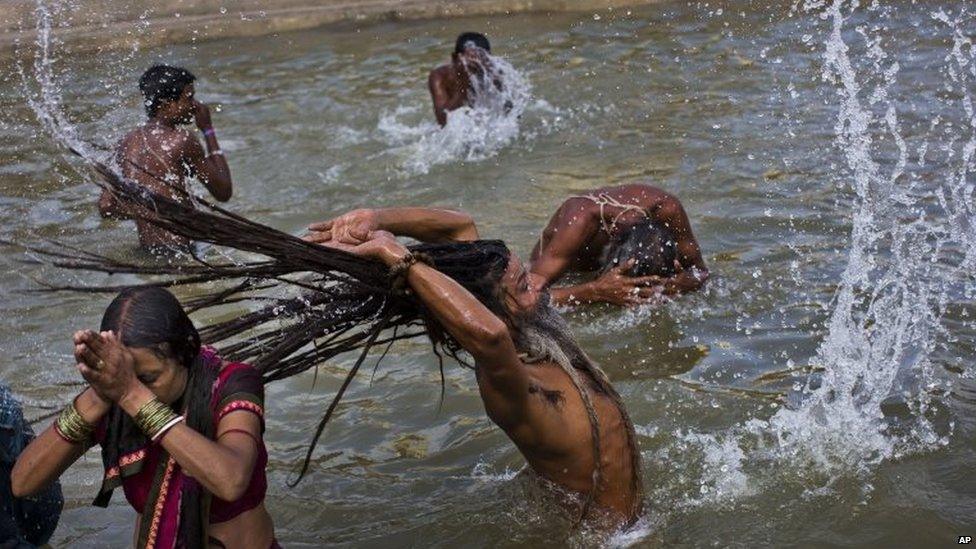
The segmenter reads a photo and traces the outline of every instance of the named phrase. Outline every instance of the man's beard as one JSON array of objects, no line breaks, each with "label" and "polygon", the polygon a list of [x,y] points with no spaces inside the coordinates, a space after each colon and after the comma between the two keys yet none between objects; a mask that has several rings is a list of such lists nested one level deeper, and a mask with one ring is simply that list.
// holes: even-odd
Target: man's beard
[{"label": "man's beard", "polygon": [[524,355],[527,362],[536,362],[544,360],[550,360],[557,363],[565,369],[572,368],[587,370],[591,364],[574,339],[567,323],[551,303],[549,294],[545,293],[539,300],[537,307],[531,312],[514,319],[514,342],[518,351]]}]

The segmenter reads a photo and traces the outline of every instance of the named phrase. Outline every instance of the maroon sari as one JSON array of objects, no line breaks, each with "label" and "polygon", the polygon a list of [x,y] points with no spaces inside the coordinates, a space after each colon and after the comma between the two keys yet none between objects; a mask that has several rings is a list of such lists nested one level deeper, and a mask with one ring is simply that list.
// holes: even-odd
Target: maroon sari
[{"label": "maroon sari", "polygon": [[[196,480],[184,473],[179,465],[159,443],[151,443],[116,406],[113,410],[100,424],[96,432],[96,441],[102,445],[105,474],[95,505],[106,506],[115,488],[122,486],[128,501],[142,517],[137,543],[138,548],[173,548],[178,546],[181,510],[181,496],[191,490],[205,490]],[[263,433],[263,382],[259,372],[243,362],[223,365],[213,348],[203,347],[196,367],[215,369],[216,379],[213,384],[211,406],[214,433],[221,419],[230,412],[243,410],[257,414],[261,419]],[[209,524],[229,520],[263,502],[267,484],[266,477],[267,454],[263,441],[259,441],[257,458],[249,485],[243,496],[233,503],[206,496],[202,511]],[[113,452],[108,450],[109,439],[115,439],[119,449]],[[116,436],[108,436],[111,429]]]}]

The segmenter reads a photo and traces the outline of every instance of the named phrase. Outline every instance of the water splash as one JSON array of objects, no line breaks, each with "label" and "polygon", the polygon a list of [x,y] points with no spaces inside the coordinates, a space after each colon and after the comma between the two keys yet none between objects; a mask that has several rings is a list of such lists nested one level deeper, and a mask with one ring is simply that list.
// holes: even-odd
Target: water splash
[{"label": "water splash", "polygon": [[488,70],[471,78],[473,90],[471,105],[449,112],[446,125],[441,129],[428,118],[415,126],[402,121],[405,116],[417,113],[419,109],[401,106],[393,112],[382,115],[377,128],[386,141],[395,147],[393,154],[398,157],[403,170],[410,174],[425,174],[434,166],[457,161],[480,161],[495,156],[498,152],[518,138],[523,115],[528,108],[551,109],[545,101],[533,101],[531,83],[505,59],[488,55]]},{"label": "water splash", "polygon": [[[962,293],[972,293],[973,280],[965,265],[971,260],[974,238],[957,227],[972,227],[972,184],[966,181],[973,168],[973,116],[967,91],[961,104],[969,116],[961,133],[971,133],[959,156],[954,151],[955,135],[943,146],[946,164],[956,163],[956,177],[923,177],[927,167],[923,152],[912,160],[892,93],[901,65],[888,52],[883,25],[857,26],[854,31],[861,57],[853,57],[852,33],[844,25],[856,15],[859,3],[835,0],[829,6],[823,1],[807,1],[803,8],[829,22],[830,28],[825,42],[823,79],[835,87],[840,105],[834,131],[849,171],[837,179],[842,189],[849,185],[854,194],[850,247],[828,324],[828,333],[817,351],[817,361],[826,368],[823,375],[804,386],[795,406],[782,409],[767,422],[753,420],[747,427],[772,438],[771,450],[781,458],[808,463],[825,472],[863,472],[883,460],[946,444],[952,427],[935,424],[928,415],[935,401],[932,394],[944,384],[931,360],[945,331],[941,321],[948,304]],[[959,75],[973,60],[960,56],[962,35],[956,27],[954,53],[949,56],[949,73]],[[883,412],[889,406],[905,408],[909,419],[896,421]],[[866,7],[877,20],[884,18],[886,10],[876,2]],[[934,194],[954,197],[934,208],[929,198]],[[932,136],[925,136],[918,151],[925,151]],[[959,250],[967,250],[965,260],[959,260]],[[952,19],[942,14],[942,20],[951,26]],[[966,206],[956,203],[967,198]]]},{"label": "water splash", "polygon": [[[47,136],[83,157],[114,166],[114,157],[107,143],[114,141],[114,136],[103,140],[103,136],[113,136],[118,128],[133,125],[129,112],[114,106],[84,104],[86,122],[80,123],[70,119],[64,101],[65,78],[85,78],[87,86],[97,86],[113,92],[120,97],[127,95],[122,80],[129,71],[120,70],[95,76],[83,77],[62,67],[59,73],[57,53],[64,45],[54,32],[61,22],[71,20],[75,6],[69,2],[51,2],[36,0],[33,14],[36,37],[33,44],[33,55],[20,55],[16,65],[27,102]],[[121,67],[131,64],[138,52],[137,42],[133,42],[132,49],[115,52],[115,60],[105,60],[109,65]],[[136,33],[148,33],[148,27],[143,22],[134,29]],[[32,64],[29,68],[22,63],[32,57]],[[80,103],[86,103],[87,98],[81,98]]]},{"label": "water splash", "polygon": [[30,75],[22,65],[18,64],[18,69],[24,89],[31,90],[32,83],[36,83],[36,93],[25,93],[28,104],[47,133],[57,139],[63,144],[78,151],[82,154],[94,154],[90,147],[79,136],[77,127],[67,119],[61,100],[61,91],[55,76],[54,67],[55,63],[54,52],[60,41],[53,35],[53,22],[56,17],[61,16],[68,6],[59,4],[49,7],[42,1],[38,1],[34,13],[36,20],[36,54],[34,58],[33,70]]}]

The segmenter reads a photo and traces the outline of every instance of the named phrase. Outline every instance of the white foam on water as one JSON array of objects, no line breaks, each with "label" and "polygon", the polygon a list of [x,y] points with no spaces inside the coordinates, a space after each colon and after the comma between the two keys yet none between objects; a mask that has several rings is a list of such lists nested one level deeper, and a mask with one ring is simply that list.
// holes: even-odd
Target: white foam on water
[{"label": "white foam on water", "polygon": [[514,480],[518,475],[522,469],[513,470],[508,468],[501,472],[496,472],[490,463],[482,462],[477,462],[473,468],[470,477],[481,482],[492,483],[502,483]]},{"label": "white foam on water", "polygon": [[[944,108],[966,114],[948,137],[933,131],[920,137],[915,159],[901,127],[896,102],[890,95],[901,69],[881,25],[856,27],[854,37],[845,26],[853,10],[866,9],[884,15],[878,3],[863,6],[843,0],[806,2],[803,8],[829,22],[829,31],[824,43],[823,80],[835,89],[839,100],[835,143],[843,155],[849,171],[834,175],[839,192],[849,187],[854,192],[850,246],[827,323],[828,331],[814,361],[825,368],[821,376],[813,378],[768,420],[752,419],[729,429],[730,438],[698,439],[714,462],[733,467],[744,462],[778,464],[779,474],[803,478],[809,498],[829,493],[834,481],[850,474],[865,477],[882,461],[943,447],[952,435],[952,423],[935,423],[930,416],[938,394],[948,382],[931,360],[947,331],[941,320],[948,304],[964,295],[972,297],[976,210],[973,206],[973,184],[968,180],[976,165],[976,125],[970,91],[976,79],[976,53],[959,28],[958,19],[941,12],[932,15],[953,33],[953,49],[946,57],[947,84],[961,99],[948,95]],[[939,169],[949,165],[951,173],[934,181],[919,174],[934,157],[933,147],[941,153]],[[882,406],[896,403],[908,410],[907,417],[887,417]],[[745,486],[741,471],[731,475],[730,494]],[[934,194],[940,198],[937,208],[928,199]],[[864,50],[862,56],[854,59],[851,52]],[[872,483],[864,481],[864,490],[870,492]],[[894,162],[883,160],[885,152],[894,158]]]},{"label": "white foam on water", "polygon": [[532,99],[532,87],[528,80],[508,62],[501,58],[489,55],[489,69],[480,77],[472,77],[472,104],[448,113],[446,125],[441,129],[430,117],[412,126],[404,118],[417,115],[420,108],[413,106],[399,106],[394,112],[381,114],[377,128],[382,138],[394,147],[391,152],[397,157],[401,170],[409,174],[426,174],[434,166],[457,161],[480,161],[492,157],[519,137],[522,115],[530,106],[541,111],[552,108],[546,102]]}]

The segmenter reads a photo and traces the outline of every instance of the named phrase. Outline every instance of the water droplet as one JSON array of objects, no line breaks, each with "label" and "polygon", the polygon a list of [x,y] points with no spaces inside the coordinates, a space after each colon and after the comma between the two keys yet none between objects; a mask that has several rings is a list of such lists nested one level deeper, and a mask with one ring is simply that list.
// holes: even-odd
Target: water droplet
[{"label": "water droplet", "polygon": [[594,20],[597,21],[601,20],[601,16],[598,14],[594,14],[593,17]]},{"label": "water droplet", "polygon": [[227,8],[222,6],[219,8],[219,12],[222,14],[226,14],[228,10],[227,9]]}]

